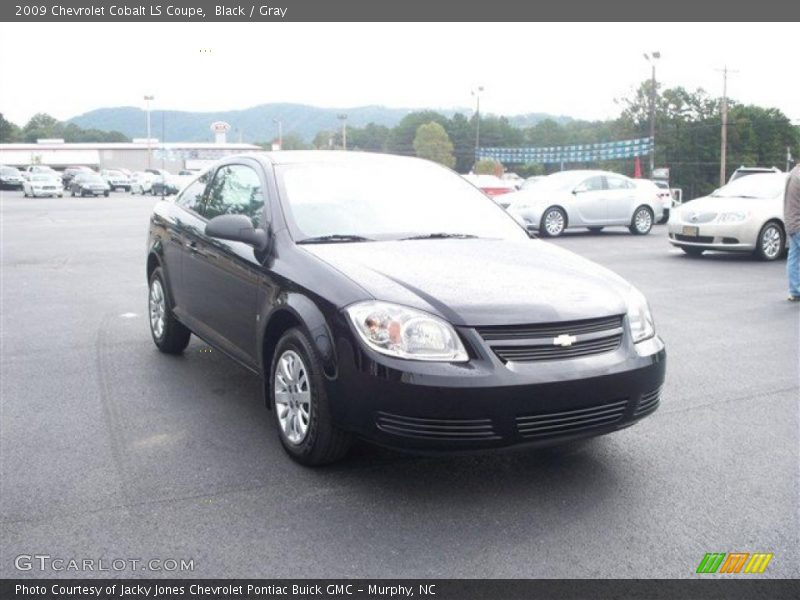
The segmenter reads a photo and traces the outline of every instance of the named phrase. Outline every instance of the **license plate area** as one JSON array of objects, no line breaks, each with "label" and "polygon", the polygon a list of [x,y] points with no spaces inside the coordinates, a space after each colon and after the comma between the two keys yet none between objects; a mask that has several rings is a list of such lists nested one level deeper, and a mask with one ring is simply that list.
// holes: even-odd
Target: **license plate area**
[{"label": "license plate area", "polygon": [[699,237],[699,228],[696,226],[682,226],[682,235],[690,237]]}]

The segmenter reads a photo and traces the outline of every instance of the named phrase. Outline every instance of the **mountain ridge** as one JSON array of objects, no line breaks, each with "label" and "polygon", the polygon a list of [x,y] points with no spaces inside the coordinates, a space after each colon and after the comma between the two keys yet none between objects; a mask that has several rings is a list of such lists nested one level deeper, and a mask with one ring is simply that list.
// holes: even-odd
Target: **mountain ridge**
[{"label": "mountain ridge", "polygon": [[[297,135],[303,142],[310,143],[319,131],[336,131],[342,125],[337,115],[346,114],[348,126],[363,127],[370,122],[392,128],[407,114],[427,110],[434,110],[449,118],[458,112],[470,118],[473,110],[464,108],[438,109],[416,108],[392,108],[379,105],[369,105],[347,108],[328,108],[299,103],[268,103],[242,109],[202,111],[152,110],[150,117],[152,137],[168,141],[200,142],[213,140],[210,124],[216,121],[225,121],[232,127],[227,137],[230,142],[266,142],[278,137],[278,125],[275,120],[281,121],[283,135]],[[131,138],[146,138],[146,112],[139,107],[121,106],[99,108],[68,119],[67,123],[73,123],[83,128],[93,128],[108,131],[118,131]],[[517,127],[528,127],[548,118],[561,123],[572,121],[572,117],[542,113],[527,113],[507,117],[510,123]]]}]

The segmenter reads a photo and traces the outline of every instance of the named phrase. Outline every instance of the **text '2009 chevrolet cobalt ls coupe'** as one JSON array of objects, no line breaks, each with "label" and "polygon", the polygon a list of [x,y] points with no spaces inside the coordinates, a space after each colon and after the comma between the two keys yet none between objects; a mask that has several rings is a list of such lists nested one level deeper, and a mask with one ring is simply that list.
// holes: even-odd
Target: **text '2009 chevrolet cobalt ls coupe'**
[{"label": "text '2009 chevrolet cobalt ls coupe'", "polygon": [[540,445],[607,433],[631,424],[656,410],[665,373],[666,353],[643,294],[615,274],[556,246],[531,238],[505,211],[452,171],[420,159],[362,153],[278,152],[225,158],[192,182],[175,198],[158,202],[151,218],[147,267],[151,333],[160,351],[182,353],[193,333],[261,376],[283,447],[296,461],[313,466],[342,458],[354,436],[395,448],[419,451],[462,451],[527,443]]}]

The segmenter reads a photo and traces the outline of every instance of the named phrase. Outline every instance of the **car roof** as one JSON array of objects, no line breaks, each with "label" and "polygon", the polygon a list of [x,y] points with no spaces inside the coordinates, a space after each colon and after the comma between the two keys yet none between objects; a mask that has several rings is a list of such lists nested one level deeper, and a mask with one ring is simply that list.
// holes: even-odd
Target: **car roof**
[{"label": "car roof", "polygon": [[285,151],[271,151],[244,153],[225,157],[225,160],[236,158],[249,158],[277,165],[284,165],[310,163],[325,163],[336,164],[381,161],[418,161],[423,160],[416,157],[404,156],[384,153],[353,151],[329,150],[289,150]]}]

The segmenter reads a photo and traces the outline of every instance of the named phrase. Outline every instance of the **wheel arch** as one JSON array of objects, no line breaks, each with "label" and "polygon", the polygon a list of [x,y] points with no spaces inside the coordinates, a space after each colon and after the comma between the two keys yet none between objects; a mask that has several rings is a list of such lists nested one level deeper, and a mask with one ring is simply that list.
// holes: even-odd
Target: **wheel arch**
[{"label": "wheel arch", "polygon": [[[332,333],[322,312],[316,304],[305,295],[295,292],[285,294],[273,308],[262,317],[257,348],[259,353],[258,360],[261,370],[265,391],[269,377],[269,373],[277,344],[285,332],[294,327],[300,328],[307,336],[322,362],[325,377],[332,378],[336,377],[337,367]],[[265,400],[268,407],[267,395],[265,392]]]}]

